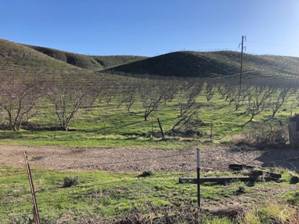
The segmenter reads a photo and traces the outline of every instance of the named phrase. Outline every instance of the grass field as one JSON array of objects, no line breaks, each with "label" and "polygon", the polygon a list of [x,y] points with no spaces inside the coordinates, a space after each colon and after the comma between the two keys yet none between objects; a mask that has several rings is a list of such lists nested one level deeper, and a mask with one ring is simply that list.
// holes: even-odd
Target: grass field
[{"label": "grass field", "polygon": [[[51,223],[58,220],[66,220],[68,224],[83,217],[87,217],[100,218],[104,220],[114,219],[118,217],[123,217],[137,210],[141,214],[147,214],[153,208],[180,207],[189,206],[196,207],[196,186],[188,184],[178,184],[178,177],[184,174],[174,173],[156,173],[152,176],[144,178],[138,178],[136,173],[113,173],[101,171],[94,172],[80,171],[56,172],[58,171],[39,170],[33,169],[33,176],[36,186],[38,202],[43,222]],[[233,201],[237,203],[251,205],[255,203],[255,206],[262,205],[264,200],[271,200],[275,197],[275,201],[297,205],[299,200],[297,191],[288,184],[288,174],[284,170],[284,182],[280,183],[263,183],[257,184],[253,187],[247,187],[242,183],[236,182],[225,186],[203,185],[201,193],[202,205],[204,208],[224,206]],[[32,213],[31,199],[28,182],[25,170],[9,168],[1,168],[0,185],[0,215],[1,223],[28,223]],[[63,182],[65,177],[78,177],[78,184],[70,187],[63,187]],[[241,186],[244,188],[244,192],[240,194],[238,192]],[[229,175],[229,173],[218,173],[218,175]],[[215,175],[215,173],[206,173],[205,175]],[[189,176],[195,175],[190,173]]]},{"label": "grass field", "polygon": [[[144,121],[142,109],[140,103],[135,104],[129,114],[124,107],[117,107],[118,103],[114,101],[109,104],[104,103],[98,104],[95,108],[87,109],[81,109],[71,124],[71,131],[32,131],[22,130],[18,132],[4,131],[0,131],[0,144],[10,144],[33,145],[37,146],[46,145],[74,147],[133,147],[154,148],[175,149],[188,147],[212,141],[214,143],[224,143],[229,142],[234,135],[250,130],[250,125],[244,127],[243,125],[249,119],[248,115],[242,113],[243,110],[235,111],[235,109],[217,95],[208,103],[204,97],[200,97],[198,101],[201,106],[198,115],[199,119],[205,123],[198,128],[201,134],[199,137],[171,137],[167,141],[163,141],[159,138],[154,137],[151,133],[159,133],[160,130],[156,119],[159,117],[165,132],[169,131],[177,119],[178,115],[178,108],[176,100],[166,105],[162,104],[160,110],[153,113],[148,121]],[[55,126],[57,123],[54,111],[49,106],[49,109],[43,109],[34,117],[29,122],[46,127],[51,126]],[[278,114],[277,118],[285,122],[291,113],[295,113],[298,109],[289,109],[294,102],[290,99]],[[256,117],[255,121],[258,122],[266,119],[270,115],[270,111],[266,111]],[[213,124],[212,139],[210,138],[211,130],[211,124]]]}]

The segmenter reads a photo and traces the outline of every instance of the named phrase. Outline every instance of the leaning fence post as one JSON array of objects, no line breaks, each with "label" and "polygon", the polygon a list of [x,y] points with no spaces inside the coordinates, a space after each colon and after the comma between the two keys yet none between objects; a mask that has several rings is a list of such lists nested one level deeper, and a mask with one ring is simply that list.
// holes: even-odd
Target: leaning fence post
[{"label": "leaning fence post", "polygon": [[24,156],[25,160],[26,168],[28,176],[29,183],[32,197],[33,212],[33,216],[35,224],[40,224],[40,220],[39,211],[36,198],[36,194],[33,181],[32,174],[29,162],[28,161],[28,157],[26,152],[24,152]]},{"label": "leaning fence post", "polygon": [[197,173],[197,201],[199,209],[201,205],[200,194],[200,151],[198,147],[196,150],[197,154],[196,152],[197,156],[197,169],[196,167]]},{"label": "leaning fence post", "polygon": [[165,135],[163,130],[162,125],[159,118],[157,118],[157,119],[159,126],[162,137],[163,140],[165,140]]}]

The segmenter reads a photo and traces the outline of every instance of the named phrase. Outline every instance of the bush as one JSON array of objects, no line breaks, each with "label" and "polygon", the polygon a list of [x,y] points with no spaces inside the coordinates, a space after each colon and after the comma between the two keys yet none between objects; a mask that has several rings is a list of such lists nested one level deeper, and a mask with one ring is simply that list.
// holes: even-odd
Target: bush
[{"label": "bush", "polygon": [[79,184],[79,178],[77,177],[65,177],[63,181],[63,183],[62,187],[65,188],[71,187],[75,186]]},{"label": "bush", "polygon": [[263,124],[265,125],[259,125],[252,128],[247,132],[245,136],[245,140],[247,143],[254,144],[260,146],[260,145],[265,146],[269,145],[272,146],[283,146],[287,144],[288,140],[288,131],[286,127],[282,126],[278,126],[274,127],[271,125],[267,125]]}]

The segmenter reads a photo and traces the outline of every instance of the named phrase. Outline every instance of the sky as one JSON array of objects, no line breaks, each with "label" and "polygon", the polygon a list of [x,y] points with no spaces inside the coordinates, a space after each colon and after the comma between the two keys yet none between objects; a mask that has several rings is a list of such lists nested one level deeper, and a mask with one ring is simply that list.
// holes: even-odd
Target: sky
[{"label": "sky", "polygon": [[299,0],[0,0],[0,38],[16,42],[49,47],[74,52],[92,55],[140,55],[151,56],[173,51],[188,50],[202,51],[221,50],[238,50],[242,34],[247,36],[246,48],[248,53],[299,56]]}]

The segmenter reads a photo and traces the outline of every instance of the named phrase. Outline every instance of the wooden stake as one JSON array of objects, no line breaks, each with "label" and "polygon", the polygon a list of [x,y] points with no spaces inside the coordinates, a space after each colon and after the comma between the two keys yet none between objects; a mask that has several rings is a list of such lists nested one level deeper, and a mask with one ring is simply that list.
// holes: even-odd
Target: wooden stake
[{"label": "wooden stake", "polygon": [[201,207],[200,192],[200,152],[199,148],[196,149],[197,155],[197,199],[199,209]]},{"label": "wooden stake", "polygon": [[25,161],[28,177],[30,187],[32,198],[33,212],[33,216],[35,224],[40,224],[40,220],[39,211],[36,198],[36,194],[33,181],[32,174],[30,166],[28,159],[27,153],[25,151],[24,154]]},{"label": "wooden stake", "polygon": [[161,133],[163,141],[164,139],[165,141],[165,137],[163,129],[160,121],[158,117],[157,119]]},{"label": "wooden stake", "polygon": [[214,139],[213,138],[213,123],[210,123],[210,140]]}]

